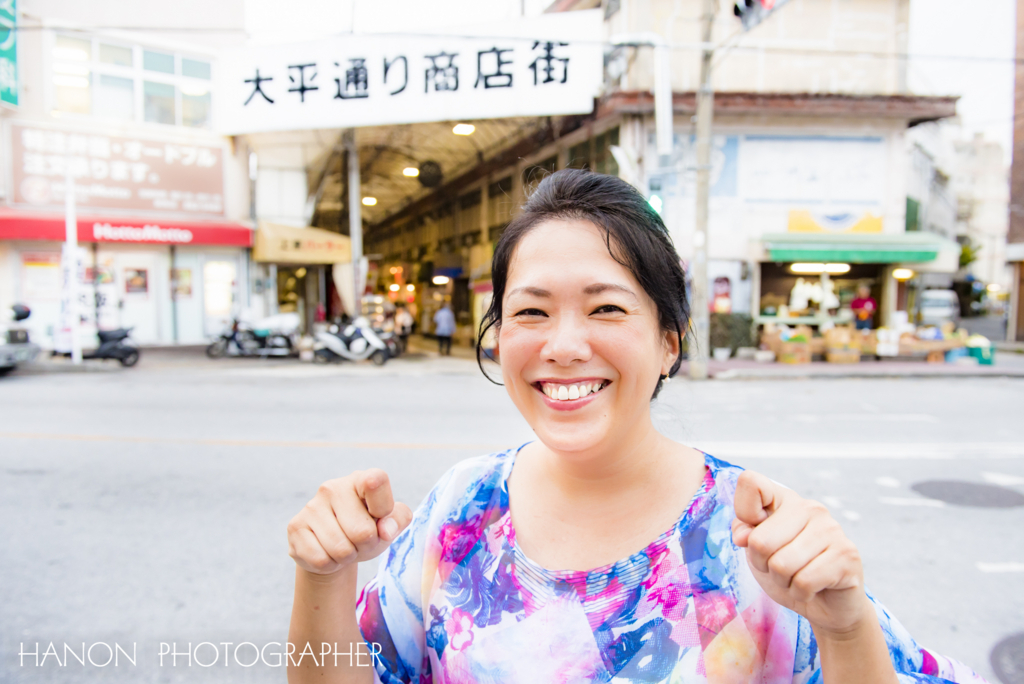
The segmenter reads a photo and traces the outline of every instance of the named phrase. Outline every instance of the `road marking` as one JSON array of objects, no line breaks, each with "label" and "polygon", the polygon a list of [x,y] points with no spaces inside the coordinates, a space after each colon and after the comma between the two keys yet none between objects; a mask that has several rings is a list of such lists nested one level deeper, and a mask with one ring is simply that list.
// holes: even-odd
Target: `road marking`
[{"label": "road marking", "polygon": [[226,439],[180,438],[133,436],[31,433],[15,433],[1,432],[0,439],[51,440],[60,441],[107,442],[151,443],[225,446],[349,449],[457,449],[493,451],[504,449],[509,445],[481,444],[423,443],[353,442]]},{"label": "road marking", "polygon": [[989,483],[1002,486],[1017,486],[1024,485],[1024,477],[1020,477],[1006,474],[990,472],[982,472],[982,478]]},{"label": "road marking", "polygon": [[914,422],[922,422],[935,424],[941,422],[938,417],[927,414],[888,414],[866,413],[830,413],[826,414],[793,414],[787,417],[800,422],[817,423],[817,422],[838,420],[842,421],[867,420],[874,422],[895,422],[899,423]]},{"label": "road marking", "polygon": [[900,482],[896,478],[885,476],[876,478],[876,483],[880,486],[891,488],[900,488]]},{"label": "road marking", "polygon": [[912,498],[890,497],[879,497],[879,501],[891,505],[900,506],[939,507],[945,507],[944,501],[924,498]]},{"label": "road marking", "polygon": [[860,460],[869,459],[904,460],[929,459],[948,460],[967,457],[1006,458],[1024,458],[1024,442],[973,442],[955,443],[945,442],[933,443],[915,442],[905,443],[891,442],[869,443],[833,442],[815,443],[747,442],[717,442],[696,440],[692,445],[712,455],[726,460],[767,458]]},{"label": "road marking", "polygon": [[994,563],[978,562],[976,564],[977,569],[986,573],[1007,573],[1024,572],[1024,563],[1020,562],[998,562]]}]

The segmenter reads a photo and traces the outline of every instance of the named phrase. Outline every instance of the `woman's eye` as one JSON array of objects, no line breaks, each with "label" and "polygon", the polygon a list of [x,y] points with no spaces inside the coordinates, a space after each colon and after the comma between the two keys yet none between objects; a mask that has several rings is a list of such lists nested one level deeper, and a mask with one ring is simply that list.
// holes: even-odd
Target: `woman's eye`
[{"label": "woman's eye", "polygon": [[609,313],[620,312],[625,313],[624,309],[615,305],[609,305],[611,304],[599,307],[592,313]]},{"label": "woman's eye", "polygon": [[517,316],[542,316],[547,315],[542,311],[535,308],[528,308],[520,311],[515,314]]}]

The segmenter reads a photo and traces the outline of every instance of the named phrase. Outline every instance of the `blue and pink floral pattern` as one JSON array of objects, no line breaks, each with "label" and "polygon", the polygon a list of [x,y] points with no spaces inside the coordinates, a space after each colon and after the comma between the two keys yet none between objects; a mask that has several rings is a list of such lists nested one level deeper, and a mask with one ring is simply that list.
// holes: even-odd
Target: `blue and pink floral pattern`
[{"label": "blue and pink floral pattern", "polygon": [[[588,571],[550,571],[527,559],[515,541],[506,485],[518,448],[459,462],[444,475],[417,510],[411,524],[391,545],[376,575],[359,594],[356,611],[365,641],[379,645],[375,682],[437,684],[572,684],[590,682],[721,684],[818,684],[823,680],[813,632],[805,619],[768,598],[750,572],[742,550],[732,543],[733,500],[739,468],[706,455],[707,472],[700,488],[677,523],[639,552],[618,562]],[[984,683],[983,679],[966,666],[918,646],[902,626],[878,602],[874,602],[901,684]]]}]

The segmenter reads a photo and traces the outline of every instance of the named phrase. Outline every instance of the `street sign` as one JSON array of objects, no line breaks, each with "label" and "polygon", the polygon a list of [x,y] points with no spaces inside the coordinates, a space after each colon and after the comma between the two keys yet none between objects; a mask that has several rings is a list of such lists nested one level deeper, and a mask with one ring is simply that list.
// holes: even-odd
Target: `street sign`
[{"label": "street sign", "polygon": [[603,80],[602,15],[600,9],[545,15],[511,25],[470,31],[453,28],[444,35],[353,34],[300,43],[245,47],[226,54],[219,70],[217,130],[225,134],[286,130],[353,127],[437,121],[590,113]]},{"label": "street sign", "polygon": [[17,0],[7,0],[0,3],[0,102],[12,106],[17,106],[19,99],[19,78],[17,56]]}]

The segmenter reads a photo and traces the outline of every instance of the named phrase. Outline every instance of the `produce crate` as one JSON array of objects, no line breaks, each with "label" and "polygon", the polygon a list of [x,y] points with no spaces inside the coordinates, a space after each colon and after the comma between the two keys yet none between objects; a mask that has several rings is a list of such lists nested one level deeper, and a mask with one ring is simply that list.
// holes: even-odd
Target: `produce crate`
[{"label": "produce crate", "polygon": [[829,349],[826,353],[826,360],[830,363],[859,363],[861,354],[859,349],[850,349]]},{"label": "produce crate", "polygon": [[811,353],[810,344],[806,342],[787,342],[779,343],[779,351],[776,357],[780,363],[796,364],[811,363]]}]

